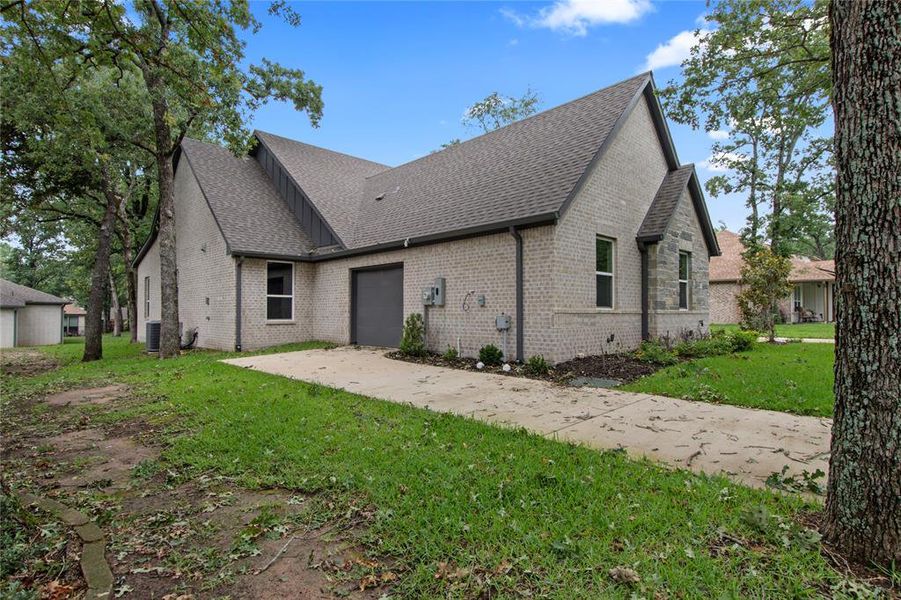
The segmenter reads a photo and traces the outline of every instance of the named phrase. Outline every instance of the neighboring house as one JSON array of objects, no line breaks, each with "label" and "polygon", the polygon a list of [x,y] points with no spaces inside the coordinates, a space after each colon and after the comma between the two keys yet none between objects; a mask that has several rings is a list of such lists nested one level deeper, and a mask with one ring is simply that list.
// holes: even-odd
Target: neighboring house
[{"label": "neighboring house", "polygon": [[63,338],[63,306],[68,302],[59,297],[5,280],[0,278],[0,348],[9,348],[19,346],[35,346],[61,343]]},{"label": "neighboring house", "polygon": [[[784,322],[834,322],[834,277],[835,269],[833,260],[812,260],[801,257],[792,257],[792,272],[789,279],[794,285],[793,293],[778,304]],[[738,234],[726,230],[716,233],[722,255],[710,260],[710,323],[739,323],[741,319],[737,298],[742,289],[741,281],[742,255],[745,249]]]},{"label": "neighboring house", "polygon": [[[429,349],[441,352],[451,346],[470,357],[488,343],[503,348],[510,359],[541,355],[551,362],[637,346],[642,338],[706,329],[708,318],[708,258],[720,252],[693,165],[680,165],[649,72],[457,145],[394,168],[258,131],[252,155],[240,159],[218,146],[185,139],[176,158],[175,201],[180,319],[185,330],[197,327],[199,347],[240,350],[311,339],[366,345],[397,346],[405,316],[423,312]],[[147,321],[160,319],[160,256],[155,230],[137,257],[139,339],[145,339]]]},{"label": "neighboring house", "polygon": [[68,336],[83,336],[85,328],[86,311],[75,303],[65,304],[64,311],[64,333]]}]

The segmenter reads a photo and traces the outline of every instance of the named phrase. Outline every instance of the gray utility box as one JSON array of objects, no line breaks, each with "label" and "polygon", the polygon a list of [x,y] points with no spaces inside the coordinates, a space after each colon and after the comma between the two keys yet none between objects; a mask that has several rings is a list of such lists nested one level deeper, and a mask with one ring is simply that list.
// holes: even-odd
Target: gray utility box
[{"label": "gray utility box", "polygon": [[161,322],[157,320],[146,321],[145,349],[147,353],[159,352],[161,331]]},{"label": "gray utility box", "polygon": [[434,283],[430,286],[422,289],[421,297],[423,306],[444,306],[446,294],[445,289],[445,279],[441,277],[435,279]]},{"label": "gray utility box", "polygon": [[496,329],[499,331],[506,331],[510,329],[511,325],[511,316],[502,314],[496,317]]}]

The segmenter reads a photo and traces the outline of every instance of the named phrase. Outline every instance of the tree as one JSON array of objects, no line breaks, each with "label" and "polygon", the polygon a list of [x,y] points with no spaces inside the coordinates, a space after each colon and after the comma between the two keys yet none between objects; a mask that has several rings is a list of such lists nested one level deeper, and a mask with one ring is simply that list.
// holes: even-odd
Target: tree
[{"label": "tree", "polygon": [[468,107],[464,114],[462,121],[465,126],[480,129],[484,134],[536,113],[540,100],[539,96],[529,88],[522,96],[518,97],[502,95],[495,91],[490,94],[485,98]]},{"label": "tree", "polygon": [[[660,91],[669,116],[678,122],[716,133],[725,139],[713,144],[711,164],[727,172],[708,181],[707,190],[714,196],[730,193],[745,194],[749,212],[745,241],[748,245],[765,241],[779,254],[789,255],[792,241],[804,233],[797,220],[827,220],[831,187],[822,175],[830,173],[831,138],[822,135],[821,128],[828,118],[831,81],[829,70],[828,26],[825,0],[724,0],[712,6],[706,17],[707,25],[696,32],[698,40],[683,66],[683,82],[672,82]],[[797,221],[791,229],[786,224],[790,217]],[[811,199],[821,199],[820,204],[812,204]]]},{"label": "tree", "polygon": [[139,111],[141,91],[136,85],[135,73],[107,66],[85,69],[83,57],[73,50],[82,47],[82,38],[41,21],[33,22],[23,7],[17,19],[10,19],[1,32],[4,41],[2,138],[4,159],[3,180],[13,201],[24,214],[33,214],[39,222],[83,222],[95,227],[85,243],[94,249],[90,291],[86,306],[84,361],[99,360],[102,356],[103,309],[106,303],[112,241],[119,209],[128,193],[119,176],[140,150],[120,139],[123,131],[133,135],[147,129],[146,111]]},{"label": "tree", "polygon": [[58,223],[39,223],[28,215],[9,216],[0,228],[0,236],[11,238],[16,244],[3,243],[2,261],[0,261],[0,276],[19,284],[63,297],[69,297],[71,293],[66,281],[67,253],[65,249],[65,242]]},{"label": "tree", "polygon": [[779,301],[792,292],[792,285],[788,280],[792,266],[788,258],[778,255],[767,246],[757,245],[749,248],[743,255],[743,264],[741,272],[742,291],[736,296],[742,316],[742,323],[746,328],[766,331],[770,342],[775,341],[775,313]]},{"label": "tree", "polygon": [[[304,77],[304,73],[263,59],[260,64],[244,67],[244,42],[239,38],[238,30],[257,31],[261,27],[246,1],[199,0],[191,3],[180,0],[137,0],[130,6],[105,0],[84,0],[78,3],[44,3],[12,2],[3,9],[26,30],[44,32],[52,39],[65,39],[70,52],[62,58],[83,69],[112,68],[125,76],[137,72],[146,94],[146,109],[151,124],[148,135],[136,135],[129,128],[120,132],[120,139],[146,151],[152,159],[157,179],[161,273],[161,358],[175,356],[179,353],[178,304],[173,157],[187,134],[223,139],[237,154],[248,150],[252,138],[244,126],[245,116],[269,100],[290,101],[298,111],[306,111],[313,125],[317,125],[322,113],[321,87]],[[300,18],[283,0],[270,3],[269,12],[283,17],[290,25],[299,26]]]},{"label": "tree", "polygon": [[851,2],[835,1],[831,6],[835,128],[837,177],[836,216],[836,263],[837,329],[835,371],[835,404],[824,532],[829,541],[859,561],[871,561],[888,566],[901,563],[901,292],[901,89],[899,71],[901,59],[901,2]]},{"label": "tree", "polygon": [[[538,94],[529,88],[520,98],[502,95],[497,92],[493,92],[483,99],[473,104],[467,108],[461,121],[465,127],[480,129],[482,133],[486,133],[517,121],[533,114],[537,111],[540,101]],[[441,150],[453,147],[462,143],[461,139],[455,138],[441,145]]]}]

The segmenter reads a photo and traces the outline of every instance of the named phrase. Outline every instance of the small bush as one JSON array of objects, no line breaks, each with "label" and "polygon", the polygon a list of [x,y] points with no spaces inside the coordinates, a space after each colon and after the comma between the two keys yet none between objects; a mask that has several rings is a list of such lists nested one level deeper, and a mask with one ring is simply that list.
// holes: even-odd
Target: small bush
[{"label": "small bush", "polygon": [[403,327],[402,336],[399,348],[402,353],[408,356],[415,356],[420,357],[426,355],[426,350],[424,338],[424,327],[422,314],[417,313],[412,313],[406,319]]},{"label": "small bush", "polygon": [[503,354],[499,348],[491,344],[482,347],[479,351],[479,360],[486,365],[501,365],[503,358]]},{"label": "small bush", "polygon": [[527,360],[525,367],[526,372],[532,375],[537,376],[546,375],[550,370],[550,366],[542,355],[534,355]]},{"label": "small bush", "polygon": [[666,348],[662,342],[646,340],[641,343],[639,348],[635,353],[636,358],[642,362],[664,366],[676,364],[678,362],[678,358],[674,352]]},{"label": "small bush", "polygon": [[447,350],[446,350],[442,356],[446,360],[452,361],[457,359],[459,355],[457,349],[452,346],[448,346]]},{"label": "small bush", "polygon": [[726,354],[733,352],[730,340],[723,336],[717,336],[715,337],[681,342],[675,346],[674,351],[679,356],[689,358],[696,358]]},{"label": "small bush", "polygon": [[750,331],[741,330],[737,331],[732,331],[728,333],[727,338],[729,339],[733,352],[741,352],[751,350],[753,346],[760,334],[755,331]]}]

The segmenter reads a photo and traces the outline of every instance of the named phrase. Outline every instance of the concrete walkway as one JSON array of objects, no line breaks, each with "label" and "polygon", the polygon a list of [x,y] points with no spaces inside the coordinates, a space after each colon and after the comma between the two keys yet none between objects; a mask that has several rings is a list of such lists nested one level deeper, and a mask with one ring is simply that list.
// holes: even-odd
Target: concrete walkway
[{"label": "concrete walkway", "polygon": [[572,388],[535,380],[408,363],[387,358],[382,350],[346,347],[330,350],[315,350],[229,359],[226,363],[342,389],[359,394],[479,419],[490,423],[524,427],[547,437],[580,443],[599,448],[626,448],[630,454],[647,456],[676,466],[711,473],[722,472],[747,485],[762,487],[767,477],[787,465],[792,473],[827,469],[831,420],[776,412],[702,403],[636,393],[587,388]]},{"label": "concrete walkway", "polygon": [[[781,337],[774,337],[775,341],[779,343],[799,342],[802,343],[817,343],[834,344],[836,340],[827,338],[803,338]],[[769,338],[764,336],[758,338],[758,342],[768,342]]]}]

